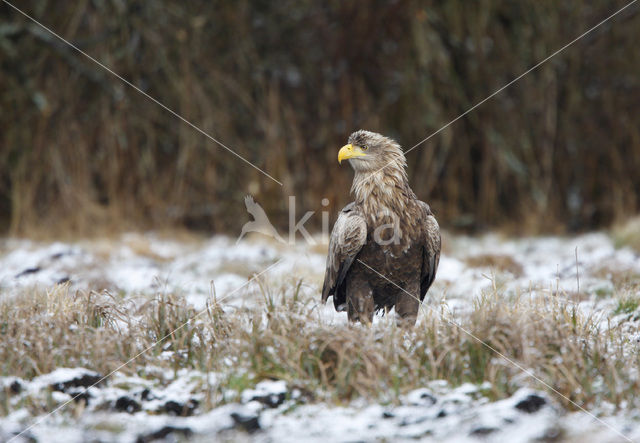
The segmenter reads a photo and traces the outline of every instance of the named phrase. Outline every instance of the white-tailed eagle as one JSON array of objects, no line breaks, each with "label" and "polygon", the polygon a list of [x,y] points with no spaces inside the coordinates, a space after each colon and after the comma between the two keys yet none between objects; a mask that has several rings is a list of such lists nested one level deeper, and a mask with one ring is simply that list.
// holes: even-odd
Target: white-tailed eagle
[{"label": "white-tailed eagle", "polygon": [[372,322],[374,311],[395,309],[396,313],[411,324],[415,322],[420,303],[434,280],[440,257],[441,241],[439,226],[428,204],[417,199],[408,182],[405,157],[399,145],[393,140],[376,133],[360,130],[350,135],[347,145],[341,148],[338,154],[338,161],[349,160],[355,172],[351,190],[355,200],[342,209],[331,233],[322,296],[323,303],[331,296],[338,311],[346,310],[350,321]]}]

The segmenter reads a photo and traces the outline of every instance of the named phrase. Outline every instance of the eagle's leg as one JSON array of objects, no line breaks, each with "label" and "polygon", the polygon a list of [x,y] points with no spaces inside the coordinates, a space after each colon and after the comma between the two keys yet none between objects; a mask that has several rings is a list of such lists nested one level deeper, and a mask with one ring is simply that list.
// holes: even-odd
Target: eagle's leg
[{"label": "eagle's leg", "polygon": [[403,325],[412,326],[414,325],[416,321],[420,303],[419,294],[419,286],[417,285],[408,285],[404,291],[399,292],[395,307],[396,311],[399,317],[398,323]]},{"label": "eagle's leg", "polygon": [[355,275],[347,280],[346,297],[348,317],[349,321],[353,322],[360,321],[361,323],[368,324],[372,323],[374,312],[374,305],[373,292],[367,280],[360,276]]}]

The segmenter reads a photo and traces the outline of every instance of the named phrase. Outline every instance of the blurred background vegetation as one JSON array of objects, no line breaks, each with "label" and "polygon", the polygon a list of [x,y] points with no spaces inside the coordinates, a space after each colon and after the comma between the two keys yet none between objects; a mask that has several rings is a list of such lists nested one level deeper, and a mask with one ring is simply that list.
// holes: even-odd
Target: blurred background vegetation
[{"label": "blurred background vegetation", "polygon": [[[0,3],[0,232],[22,235],[40,231],[88,235],[104,230],[186,227],[199,230],[236,233],[247,219],[242,196],[251,192],[277,225],[284,227],[288,219],[288,195],[297,195],[297,212],[322,209],[321,198],[330,198],[332,215],[350,199],[351,168],[337,165],[337,151],[353,130],[364,128],[393,136],[406,150],[628,2],[624,1],[416,1],[326,2],[304,1],[160,1],[80,0],[72,2],[18,1],[16,5],[282,182],[282,188],[5,5]],[[573,231],[602,227],[636,213],[640,206],[640,7],[636,4],[407,155],[411,183],[418,196],[430,203],[444,227],[471,230],[515,228],[527,232]]]}]

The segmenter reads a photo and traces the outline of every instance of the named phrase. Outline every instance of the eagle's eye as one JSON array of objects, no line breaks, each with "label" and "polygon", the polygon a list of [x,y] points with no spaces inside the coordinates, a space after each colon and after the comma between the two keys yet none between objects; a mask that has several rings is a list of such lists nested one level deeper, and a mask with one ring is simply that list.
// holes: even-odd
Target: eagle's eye
[{"label": "eagle's eye", "polygon": [[366,145],[362,145],[361,148],[363,151],[364,151],[368,150],[368,146],[365,144]]}]

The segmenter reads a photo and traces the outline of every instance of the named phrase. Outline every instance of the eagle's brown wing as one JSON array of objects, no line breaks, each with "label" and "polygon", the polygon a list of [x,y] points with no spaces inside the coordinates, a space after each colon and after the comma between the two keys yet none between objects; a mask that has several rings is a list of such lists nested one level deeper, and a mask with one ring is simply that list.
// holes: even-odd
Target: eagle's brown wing
[{"label": "eagle's brown wing", "polygon": [[423,231],[422,238],[423,258],[420,281],[420,299],[422,302],[429,288],[434,281],[440,258],[441,244],[441,237],[438,223],[432,213],[428,204],[420,202],[424,221],[422,227]]},{"label": "eagle's brown wing", "polygon": [[325,275],[322,293],[322,300],[324,304],[330,295],[334,295],[334,304],[336,308],[345,301],[343,300],[338,300],[337,292],[343,283],[347,273],[356,256],[366,242],[367,232],[367,228],[365,220],[358,207],[352,202],[342,210],[333,228],[329,243],[329,249],[327,258]]}]

